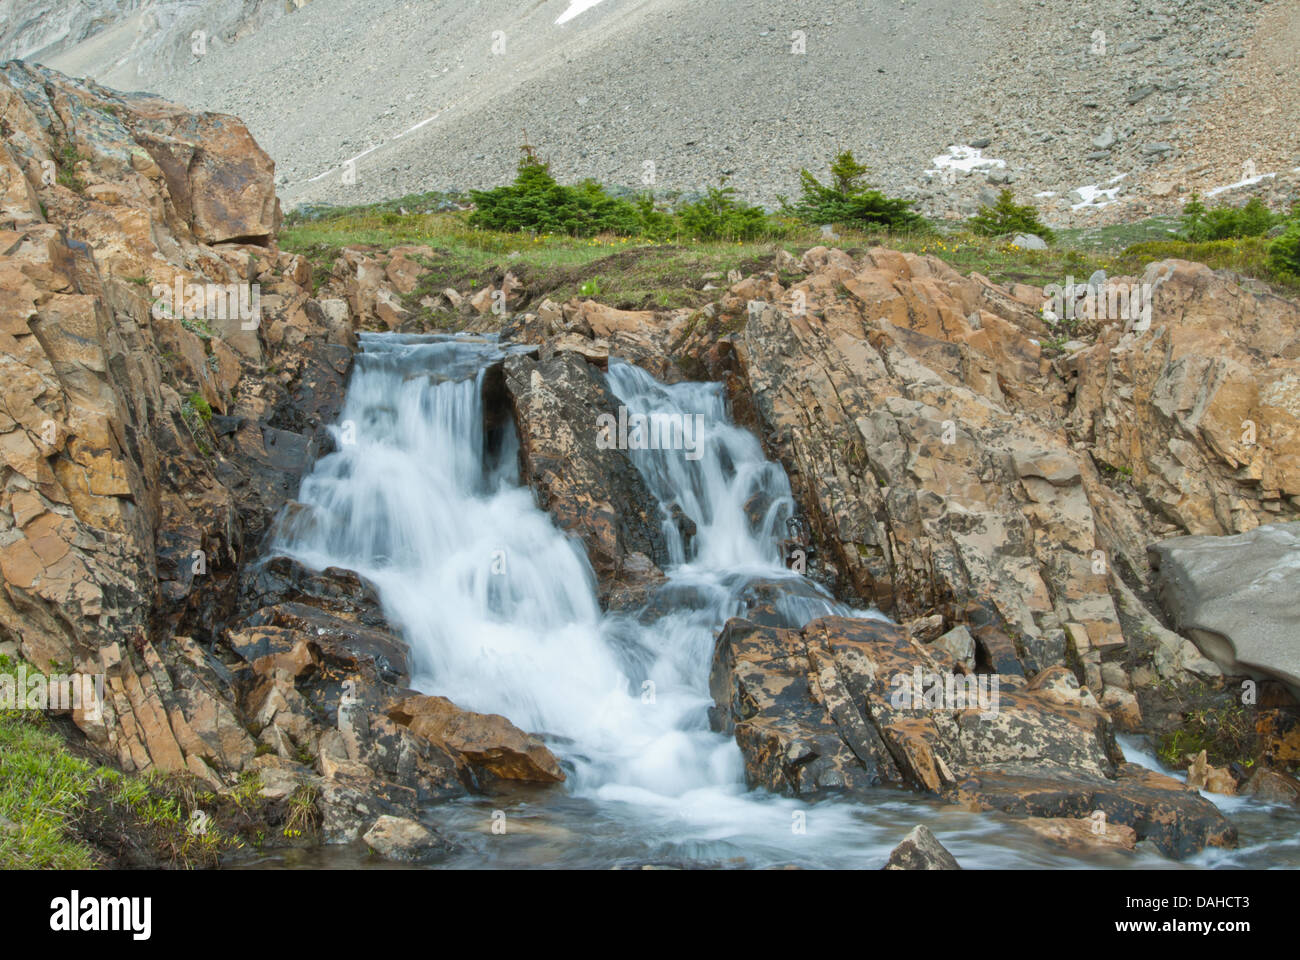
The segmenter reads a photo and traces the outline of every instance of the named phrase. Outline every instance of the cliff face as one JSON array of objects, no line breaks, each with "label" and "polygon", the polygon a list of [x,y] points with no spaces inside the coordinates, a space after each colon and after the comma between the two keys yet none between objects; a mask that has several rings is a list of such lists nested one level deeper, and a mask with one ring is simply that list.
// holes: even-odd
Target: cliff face
[{"label": "cliff face", "polygon": [[[228,706],[231,691],[194,645],[188,648],[203,679],[172,704],[167,669],[151,641],[178,632],[207,639],[215,621],[231,612],[237,566],[293,487],[320,424],[338,403],[350,353],[348,330],[318,330],[308,346],[283,348],[285,323],[306,326],[305,263],[279,254],[273,243],[279,215],[272,185],[273,164],[236,119],[192,113],[153,97],[128,97],[12,62],[0,69],[5,142],[0,153],[0,270],[4,291],[3,319],[5,518],[0,564],[4,580],[0,627],[42,669],[61,662],[110,677],[103,713],[77,717],[87,735],[132,767],[237,768],[255,749]],[[297,434],[270,426],[291,407],[303,427]],[[273,359],[285,371],[277,378],[248,376]],[[237,308],[256,289],[262,314]],[[200,292],[201,305],[177,301],[176,291]],[[209,311],[209,290],[233,297]]]},{"label": "cliff face", "polygon": [[[349,840],[376,815],[413,812],[417,796],[463,792],[479,775],[453,738],[414,733],[407,724],[432,709],[405,687],[405,655],[366,585],[343,570],[311,575],[282,559],[266,566],[252,563],[271,523],[327,441],[321,428],[337,417],[356,339],[346,302],[312,298],[309,264],[277,250],[273,164],[236,118],[193,113],[154,97],[128,96],[15,62],[0,68],[3,139],[0,161],[0,361],[3,370],[0,518],[0,635],[42,671],[69,664],[80,673],[107,675],[104,701],[74,712],[77,726],[126,770],[187,770],[218,788],[253,767],[296,784],[320,779],[311,767],[345,777],[322,788],[326,833]],[[463,737],[510,737],[543,763],[511,766],[514,776],[563,779],[546,750],[499,719],[466,714],[448,703]],[[399,721],[388,718],[389,705],[401,702]]]}]

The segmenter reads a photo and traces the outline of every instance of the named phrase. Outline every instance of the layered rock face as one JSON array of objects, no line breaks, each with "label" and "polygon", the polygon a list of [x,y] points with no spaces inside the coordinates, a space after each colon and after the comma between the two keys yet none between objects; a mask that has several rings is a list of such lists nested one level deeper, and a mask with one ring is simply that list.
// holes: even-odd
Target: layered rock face
[{"label": "layered rock face", "polygon": [[559,781],[564,775],[542,744],[500,719],[465,713],[446,701],[437,704],[438,723],[414,721],[429,712],[407,684],[406,647],[390,630],[369,586],[347,571],[312,572],[257,552],[312,461],[332,443],[323,428],[337,418],[356,340],[347,301],[313,298],[308,262],[275,247],[279,216],[271,162],[236,118],[194,113],[153,97],[123,95],[15,61],[0,68],[0,360],[4,383],[0,425],[0,638],[44,671],[65,667],[106,677],[104,702],[76,711],[74,718],[87,737],[130,770],[189,771],[218,789],[249,769],[260,769],[270,794],[281,798],[304,784],[320,791],[327,838],[352,840],[381,815],[413,815],[420,797],[458,795],[493,777]]},{"label": "layered rock face", "polygon": [[809,799],[838,794],[867,798],[869,789],[884,784],[910,785],[977,809],[997,809],[1028,817],[1072,820],[1098,815],[1100,821],[1132,830],[1170,856],[1182,856],[1208,845],[1232,845],[1237,833],[1213,805],[1171,778],[1125,763],[1114,742],[1112,721],[1066,667],[1056,666],[1038,673],[1031,682],[1015,675],[965,674],[939,649],[911,640],[905,627],[877,620],[824,618],[795,632],[733,619],[719,637],[711,675],[715,728],[734,733],[745,757],[749,785]]},{"label": "layered rock face", "polygon": [[574,352],[564,352],[541,361],[525,356],[513,356],[504,363],[505,386],[521,436],[521,467],[526,480],[537,492],[540,506],[550,512],[562,528],[580,537],[598,580],[600,596],[606,605],[616,592],[620,603],[643,592],[635,589],[663,578],[659,568],[666,560],[666,547],[657,519],[657,505],[624,452],[616,449],[600,449],[593,426],[602,414],[611,414],[618,406],[601,379],[599,371]]}]

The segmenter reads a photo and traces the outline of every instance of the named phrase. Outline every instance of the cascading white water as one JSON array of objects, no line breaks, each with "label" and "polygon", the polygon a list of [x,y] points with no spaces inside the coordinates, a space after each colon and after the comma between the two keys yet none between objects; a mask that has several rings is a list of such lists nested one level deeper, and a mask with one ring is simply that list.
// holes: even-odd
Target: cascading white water
[{"label": "cascading white water", "polygon": [[[299,500],[310,509],[297,515],[274,548],[312,567],[343,566],[375,582],[386,613],[412,647],[413,684],[479,711],[494,712],[565,743],[578,791],[614,783],[669,794],[737,777],[735,745],[706,729],[707,675],[714,630],[737,608],[735,593],[747,574],[788,575],[779,564],[776,528],[791,509],[785,474],[764,459],[753,436],[728,424],[721,394],[710,384],[664,388],[637,368],[615,364],[609,380],[624,403],[655,413],[701,413],[706,426],[703,457],[688,461],[681,450],[637,451],[633,457],[660,502],[676,502],[698,525],[692,561],[665,510],[665,528],[676,561],[672,584],[696,603],[645,626],[630,618],[601,618],[589,565],[575,541],[556,528],[517,480],[517,438],[507,422],[498,449],[485,450],[483,371],[503,354],[492,341],[365,335],[336,434],[339,449],[321,460],[303,484]],[[760,530],[752,530],[743,506],[752,495],[770,502]]]},{"label": "cascading white water", "polygon": [[[588,834],[602,833],[610,850],[691,857],[741,856],[749,863],[861,864],[865,856],[881,856],[918,820],[945,824],[945,842],[962,861],[992,866],[1052,864],[1057,858],[1030,846],[1011,854],[991,821],[892,793],[869,809],[846,803],[804,804],[744,789],[741,756],[735,742],[708,729],[708,674],[717,630],[745,608],[747,590],[761,583],[779,618],[793,626],[830,613],[864,617],[782,566],[779,542],[794,506],[787,478],[752,435],[730,423],[718,384],[662,385],[641,369],[612,361],[606,381],[630,413],[703,418],[698,456],[681,449],[632,449],[627,452],[660,505],[669,558],[667,581],[647,610],[602,615],[590,566],[579,544],[558,529],[518,479],[518,440],[509,419],[488,436],[483,395],[485,371],[509,350],[488,339],[364,334],[338,427],[333,427],[339,450],[319,460],[298,496],[307,509],[290,514],[271,549],[319,570],[331,565],[354,570],[375,584],[386,615],[411,647],[413,686],[476,711],[502,714],[524,729],[544,735],[570,773],[565,796],[589,806],[564,815]],[[696,524],[688,543],[673,516],[675,506]],[[806,816],[817,829],[791,830],[792,819]]]},{"label": "cascading white water", "polygon": [[[518,482],[514,425],[507,423],[497,450],[484,448],[483,370],[503,355],[500,346],[485,340],[364,335],[336,436],[339,449],[321,460],[303,484],[299,500],[309,508],[284,526],[272,552],[290,555],[311,568],[338,566],[357,571],[376,585],[386,614],[412,648],[412,684],[477,711],[502,713],[519,726],[551,737],[571,769],[570,790],[614,796],[676,797],[701,788],[741,785],[740,755],[732,740],[709,731],[707,678],[716,630],[741,608],[740,592],[752,578],[791,578],[780,562],[779,535],[793,505],[784,472],[764,458],[755,437],[729,423],[719,386],[690,383],[667,388],[636,367],[614,363],[609,386],[625,405],[644,413],[703,417],[702,455],[689,460],[682,449],[629,452],[663,510],[670,557],[667,614],[646,623],[634,615],[603,617],[596,600],[594,578],[580,547],[553,524]],[[674,503],[698,525],[689,552],[668,511]],[[802,618],[848,610],[828,597],[811,600],[804,592]],[[752,499],[762,504],[757,524],[745,510]]]}]

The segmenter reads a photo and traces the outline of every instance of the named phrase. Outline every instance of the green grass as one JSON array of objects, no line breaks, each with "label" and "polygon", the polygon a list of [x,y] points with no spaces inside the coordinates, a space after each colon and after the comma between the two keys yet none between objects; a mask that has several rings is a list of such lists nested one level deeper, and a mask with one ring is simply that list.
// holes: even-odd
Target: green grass
[{"label": "green grass", "polygon": [[838,239],[827,240],[819,229],[781,219],[779,232],[745,241],[701,241],[687,237],[671,241],[609,236],[585,238],[481,229],[470,226],[465,211],[397,214],[389,203],[298,218],[281,232],[281,248],[305,255],[313,264],[317,289],[325,281],[335,259],[344,247],[359,246],[378,254],[399,245],[423,245],[433,251],[424,261],[429,270],[408,305],[450,286],[465,295],[496,284],[507,270],[515,273],[528,287],[532,307],[543,295],[559,302],[587,294],[624,309],[697,307],[717,299],[718,291],[701,291],[703,274],[768,269],[777,244],[798,257],[810,247],[829,244],[856,254],[878,245],[906,252],[936,255],[964,275],[976,270],[998,283],[1021,283],[1039,287],[1073,276],[1081,281],[1100,268],[1112,276],[1140,276],[1148,264],[1171,257],[1192,260],[1270,282],[1289,295],[1300,294],[1300,285],[1270,268],[1263,238],[1192,243],[1170,237],[1177,221],[1161,218],[1110,227],[1059,231],[1057,244],[1040,251],[1018,249],[1004,240],[979,236],[958,225],[934,224],[931,229],[909,233],[867,232],[837,227]]},{"label": "green grass", "polygon": [[68,824],[78,816],[94,790],[103,784],[107,772],[72,756],[63,747],[60,737],[24,711],[0,711],[0,869],[87,869],[94,865],[93,850],[68,829]]},{"label": "green grass", "polygon": [[[117,820],[172,844],[181,863],[213,862],[221,836],[191,837],[186,827],[187,796],[193,802],[193,791],[177,791],[154,776],[130,776],[74,756],[43,712],[27,710],[0,710],[0,869],[88,869],[96,866],[95,850],[77,833],[77,825],[88,818],[105,821],[105,808],[117,808]],[[14,676],[19,664],[0,655],[0,671]]]},{"label": "green grass", "polygon": [[[240,793],[220,798],[188,774],[125,774],[74,755],[47,714],[32,710],[0,710],[0,869],[88,869],[98,867],[106,859],[90,842],[130,846],[146,858],[143,865],[168,865],[186,868],[217,865],[223,850],[242,844],[237,835],[213,825],[194,830],[198,812],[217,814],[234,804],[256,812],[256,804]],[[311,795],[300,799],[295,826],[306,832],[314,827]],[[14,676],[19,664],[0,655],[0,672]],[[254,799],[261,784],[254,772],[249,781]]]},{"label": "green grass", "polygon": [[[529,234],[474,228],[461,212],[397,215],[353,211],[298,223],[284,229],[280,238],[281,249],[305,255],[313,263],[318,288],[344,246],[364,246],[381,252],[400,245],[425,245],[434,252],[424,263],[431,269],[413,299],[451,286],[466,295],[493,283],[507,270],[527,278],[530,288],[560,302],[580,295],[583,285],[594,281],[604,298],[631,306],[660,307],[697,306],[714,298],[699,291],[701,273],[757,268],[757,262],[772,255],[772,237],[763,237],[749,241],[694,241],[672,242],[613,236],[577,238],[561,234]],[[798,242],[786,244],[791,249],[806,249],[822,241],[816,231],[803,230]]]}]

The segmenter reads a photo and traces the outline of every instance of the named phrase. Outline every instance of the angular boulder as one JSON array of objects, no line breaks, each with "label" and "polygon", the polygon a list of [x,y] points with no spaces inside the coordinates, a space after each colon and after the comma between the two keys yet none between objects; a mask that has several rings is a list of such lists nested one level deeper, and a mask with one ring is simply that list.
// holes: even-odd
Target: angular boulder
[{"label": "angular boulder", "polygon": [[464,710],[443,697],[409,696],[388,707],[388,718],[419,736],[442,745],[463,756],[470,765],[501,779],[549,783],[565,781],[565,775],[551,751],[538,739],[521,731],[502,716],[480,714]]},{"label": "angular boulder", "polygon": [[944,848],[930,830],[925,825],[917,825],[890,854],[885,870],[959,870],[961,867],[951,853]]},{"label": "angular boulder", "polygon": [[1228,674],[1278,678],[1300,698],[1300,544],[1300,531],[1295,524],[1270,524],[1233,536],[1177,536],[1148,547],[1158,598],[1177,630],[1187,635]]}]

